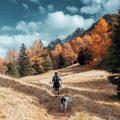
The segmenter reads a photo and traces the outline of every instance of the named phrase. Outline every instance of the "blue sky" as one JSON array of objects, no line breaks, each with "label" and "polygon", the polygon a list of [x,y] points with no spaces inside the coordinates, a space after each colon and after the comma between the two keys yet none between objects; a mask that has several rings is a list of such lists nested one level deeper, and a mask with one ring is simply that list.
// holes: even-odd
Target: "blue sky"
[{"label": "blue sky", "polygon": [[0,56],[5,56],[6,53],[9,49],[14,48],[18,50],[20,49],[21,43],[25,43],[28,47],[32,45],[33,41],[39,39],[45,44],[43,45],[48,45],[49,42],[54,40],[58,37],[62,39],[64,38],[78,28],[78,27],[86,29],[89,27],[97,20],[102,16],[109,13],[109,14],[116,13],[117,9],[120,4],[120,0],[0,0]]}]

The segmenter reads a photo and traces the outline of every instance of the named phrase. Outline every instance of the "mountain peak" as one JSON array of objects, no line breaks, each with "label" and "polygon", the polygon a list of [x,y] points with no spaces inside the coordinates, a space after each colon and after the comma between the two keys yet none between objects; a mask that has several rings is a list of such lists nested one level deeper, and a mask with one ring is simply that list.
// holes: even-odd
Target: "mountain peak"
[{"label": "mountain peak", "polygon": [[83,28],[77,28],[73,33],[66,38],[64,39],[63,40],[64,43],[68,42],[74,39],[75,39],[75,38],[80,36],[81,37],[84,35],[85,31]]},{"label": "mountain peak", "polygon": [[62,44],[62,40],[59,38],[58,37],[55,41],[51,41],[48,46],[49,51],[50,50],[53,50],[58,43]]},{"label": "mountain peak", "polygon": [[74,39],[75,39],[75,38],[80,36],[81,37],[85,34],[85,30],[82,28],[77,28],[73,33],[64,39],[62,40],[59,38],[56,39],[56,40],[49,43],[48,48],[50,50],[54,50],[55,47],[59,42],[61,45],[70,41]]}]

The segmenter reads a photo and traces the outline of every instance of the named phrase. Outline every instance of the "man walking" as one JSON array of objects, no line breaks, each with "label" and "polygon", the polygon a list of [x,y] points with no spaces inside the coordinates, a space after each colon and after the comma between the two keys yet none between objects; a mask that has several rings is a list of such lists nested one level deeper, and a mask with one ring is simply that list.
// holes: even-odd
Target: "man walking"
[{"label": "man walking", "polygon": [[54,74],[52,81],[53,83],[53,87],[55,90],[55,97],[59,96],[59,88],[61,87],[60,82],[60,80],[62,85],[62,82],[60,78],[57,73],[58,72],[55,72],[55,76]]}]

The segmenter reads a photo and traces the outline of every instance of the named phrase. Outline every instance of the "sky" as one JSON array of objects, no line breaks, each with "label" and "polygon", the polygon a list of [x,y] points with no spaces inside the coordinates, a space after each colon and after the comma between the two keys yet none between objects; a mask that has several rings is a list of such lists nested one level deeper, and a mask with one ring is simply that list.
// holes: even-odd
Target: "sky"
[{"label": "sky", "polygon": [[118,6],[120,6],[120,0],[0,0],[0,56],[3,57],[5,56],[8,50],[13,48],[19,50],[22,43],[23,43],[28,47],[30,47],[34,41],[40,39],[46,47],[51,41],[52,41],[58,38],[63,39],[77,29],[78,27],[81,28],[87,29],[95,22],[101,17],[106,14],[113,14],[117,12]]}]

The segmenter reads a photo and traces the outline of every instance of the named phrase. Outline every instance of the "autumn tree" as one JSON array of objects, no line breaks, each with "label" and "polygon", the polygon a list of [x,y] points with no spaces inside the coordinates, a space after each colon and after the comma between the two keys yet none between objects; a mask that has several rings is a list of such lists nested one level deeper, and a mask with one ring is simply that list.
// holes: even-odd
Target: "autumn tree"
[{"label": "autumn tree", "polygon": [[43,72],[43,65],[45,60],[44,59],[44,48],[42,43],[41,40],[36,40],[35,42],[34,40],[32,47],[27,50],[27,52],[30,58],[30,63],[31,61],[32,66],[34,69],[34,74],[39,74]]},{"label": "autumn tree", "polygon": [[17,51],[15,49],[12,49],[8,50],[6,57],[5,56],[7,70],[6,71],[7,74],[13,77],[18,77],[18,68],[17,70],[18,64],[17,63],[18,55]]},{"label": "autumn tree", "polygon": [[0,58],[0,72],[1,74],[5,74],[7,68],[6,67],[6,61],[2,58]]},{"label": "autumn tree", "polygon": [[77,58],[77,56],[74,52],[70,44],[71,43],[66,43],[63,45],[63,49],[61,53],[63,55],[66,65],[67,66],[72,65],[74,62],[75,64],[75,62]]},{"label": "autumn tree", "polygon": [[55,47],[55,49],[51,51],[50,55],[52,60],[53,66],[54,69],[58,69],[59,67],[59,65],[60,55],[63,50],[63,49],[62,45],[58,43]]},{"label": "autumn tree", "polygon": [[9,62],[14,63],[16,63],[18,58],[18,54],[16,50],[15,49],[12,49],[8,50],[6,57],[6,60],[9,64]]},{"label": "autumn tree", "polygon": [[101,18],[98,22],[95,27],[91,32],[91,34],[90,32],[93,42],[93,49],[94,57],[98,59],[100,59],[106,56],[107,52],[108,49],[111,43],[110,40],[110,35],[108,23],[104,20],[106,19]]},{"label": "autumn tree", "polygon": [[20,77],[22,77],[27,76],[32,74],[32,68],[29,58],[28,54],[26,52],[26,48],[24,44],[22,44],[19,54],[18,61],[18,69]]},{"label": "autumn tree", "polygon": [[34,40],[32,47],[28,49],[27,48],[27,52],[30,58],[30,63],[31,61],[32,66],[34,69],[34,74],[40,74],[51,69],[52,69],[52,65],[53,67],[52,62],[50,55],[50,54],[47,48],[44,47],[41,41],[42,40],[36,40],[35,42]]},{"label": "autumn tree", "polygon": [[71,48],[73,49],[74,53],[78,55],[79,51],[81,46],[83,46],[84,42],[82,38],[78,37],[77,38],[71,41],[70,42]]}]

